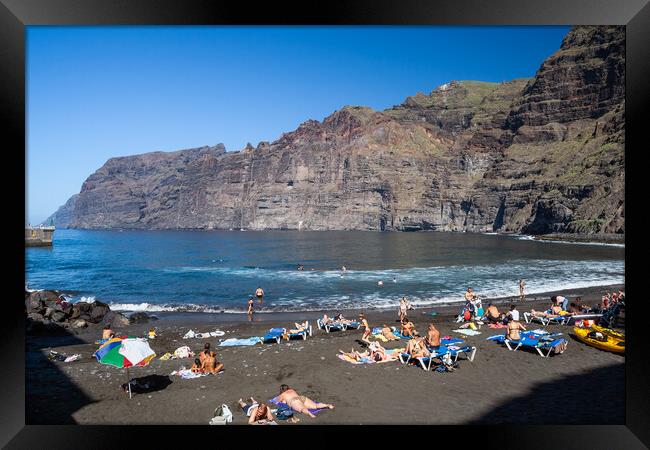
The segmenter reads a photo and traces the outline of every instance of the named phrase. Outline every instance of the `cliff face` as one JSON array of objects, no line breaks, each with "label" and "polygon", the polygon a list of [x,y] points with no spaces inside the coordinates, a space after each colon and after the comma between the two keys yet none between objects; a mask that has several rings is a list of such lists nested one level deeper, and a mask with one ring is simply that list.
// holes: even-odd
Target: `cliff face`
[{"label": "cliff face", "polygon": [[160,152],[112,159],[87,179],[79,193],[51,217],[58,227],[91,228],[324,229],[518,231],[533,233],[560,232],[624,232],[624,31],[622,27],[577,27],[566,36],[559,51],[546,60],[533,78],[501,83],[468,81],[450,82],[429,93],[407,98],[403,104],[381,112],[362,107],[344,107],[321,122],[309,120],[272,143],[263,142],[238,152],[226,152],[222,145],[169,153]]}]

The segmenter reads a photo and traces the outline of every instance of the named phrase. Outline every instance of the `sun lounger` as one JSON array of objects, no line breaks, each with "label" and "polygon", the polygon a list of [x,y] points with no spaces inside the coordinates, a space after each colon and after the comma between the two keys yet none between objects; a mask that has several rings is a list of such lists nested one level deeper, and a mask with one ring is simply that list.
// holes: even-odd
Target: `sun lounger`
[{"label": "sun lounger", "polygon": [[338,322],[333,322],[326,324],[322,323],[321,319],[317,319],[317,324],[320,329],[324,329],[328,334],[331,331],[344,330],[346,329],[345,325],[342,324]]},{"label": "sun lounger", "polygon": [[567,323],[572,316],[568,315],[561,316],[555,317],[542,317],[534,316],[529,312],[524,312],[523,314],[525,319],[527,323],[531,323],[533,321],[539,321],[542,325],[546,326],[551,323],[555,323],[563,325]]},{"label": "sun lounger", "polygon": [[[487,338],[487,340],[491,340],[505,344],[510,351],[516,351],[521,348],[532,348],[536,350],[541,357],[549,357],[556,347],[560,345],[565,346],[569,343],[567,340],[561,337],[562,333],[543,334],[532,332],[525,332],[520,334],[521,338],[518,340],[508,340],[505,335],[498,335]],[[561,353],[565,350],[563,350],[558,353]]]},{"label": "sun lounger", "polygon": [[445,345],[441,345],[436,351],[430,351],[430,356],[426,357],[422,357],[414,358],[408,353],[403,352],[399,354],[399,359],[402,364],[407,364],[412,361],[416,361],[425,371],[430,371],[433,359],[437,358],[441,359],[447,357],[448,361],[451,362],[451,351]]},{"label": "sun lounger", "polygon": [[345,329],[357,329],[361,326],[360,322],[354,321],[351,322],[345,325]]},{"label": "sun lounger", "polygon": [[307,337],[308,336],[312,336],[312,326],[307,323],[307,326],[305,330],[295,333],[289,333],[288,335],[289,339],[296,338],[301,338],[306,341]]},{"label": "sun lounger", "polygon": [[563,324],[568,325],[572,323],[572,320],[574,324],[576,320],[586,320],[599,319],[604,315],[602,314],[595,314],[591,313],[593,314],[584,314],[568,316],[568,319],[564,322],[566,323]]},{"label": "sun lounger", "polygon": [[282,336],[286,333],[286,329],[284,328],[271,328],[263,337],[263,341],[264,343],[269,342],[273,342],[280,343]]}]

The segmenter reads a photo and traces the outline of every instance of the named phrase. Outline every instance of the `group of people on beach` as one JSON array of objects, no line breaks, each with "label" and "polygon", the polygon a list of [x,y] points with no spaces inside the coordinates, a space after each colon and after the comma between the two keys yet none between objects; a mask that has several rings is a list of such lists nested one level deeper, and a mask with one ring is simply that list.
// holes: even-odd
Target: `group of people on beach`
[{"label": "group of people on beach", "polygon": [[[247,302],[247,314],[249,317],[249,320],[254,312],[254,302],[253,295],[249,295],[249,298]],[[258,286],[255,292],[255,296],[257,299],[260,306],[263,302],[264,294],[264,290],[259,286]]]}]

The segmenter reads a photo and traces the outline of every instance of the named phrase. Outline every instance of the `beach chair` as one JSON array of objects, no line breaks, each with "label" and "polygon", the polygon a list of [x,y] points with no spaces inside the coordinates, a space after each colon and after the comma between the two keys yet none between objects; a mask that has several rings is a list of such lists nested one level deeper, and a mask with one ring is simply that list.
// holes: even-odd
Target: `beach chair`
[{"label": "beach chair", "polygon": [[361,326],[360,322],[356,321],[352,321],[352,322],[345,325],[345,329],[357,329]]},{"label": "beach chair", "polygon": [[320,329],[324,329],[328,334],[331,331],[346,330],[345,325],[342,324],[337,322],[333,322],[328,324],[324,324],[321,319],[317,319],[317,324]]},{"label": "beach chair", "polygon": [[549,323],[563,324],[567,323],[571,316],[567,315],[566,316],[552,317],[553,318],[545,317],[540,317],[534,316],[529,312],[524,312],[523,314],[526,322],[531,323],[532,321],[536,321],[540,322],[544,326],[551,324]]},{"label": "beach chair", "polygon": [[263,343],[271,342],[275,342],[279,344],[282,338],[282,337],[286,332],[286,328],[271,328],[263,337],[262,339]]},{"label": "beach chair", "polygon": [[409,353],[400,352],[399,358],[400,362],[405,365],[412,361],[416,361],[419,366],[426,371],[430,371],[432,363],[434,359],[439,358],[443,361],[443,358],[447,359],[447,363],[451,363],[452,359],[451,351],[445,346],[441,345],[437,351],[430,350],[430,356],[426,357],[413,358]]},{"label": "beach chair", "polygon": [[307,337],[308,336],[312,336],[312,326],[307,323],[307,325],[306,329],[300,332],[296,333],[289,333],[288,335],[289,339],[296,338],[301,338],[306,341]]},{"label": "beach chair", "polygon": [[520,335],[522,339],[516,340],[508,340],[505,335],[498,335],[487,338],[487,340],[492,340],[498,342],[504,343],[510,351],[516,351],[521,348],[534,348],[541,357],[549,357],[557,345],[567,345],[568,341],[561,337],[562,333],[545,334],[532,332],[525,332]]},{"label": "beach chair", "polygon": [[579,320],[587,320],[598,319],[602,318],[603,314],[579,314],[581,315],[576,315],[568,316],[568,317],[564,323],[565,325],[569,325]]}]

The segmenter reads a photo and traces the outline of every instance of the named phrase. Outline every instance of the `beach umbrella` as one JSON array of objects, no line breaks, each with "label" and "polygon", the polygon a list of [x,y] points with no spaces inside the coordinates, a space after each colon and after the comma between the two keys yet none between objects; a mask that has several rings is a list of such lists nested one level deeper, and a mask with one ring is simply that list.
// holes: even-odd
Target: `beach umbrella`
[{"label": "beach umbrella", "polygon": [[146,366],[156,355],[146,340],[141,338],[119,337],[109,339],[94,353],[94,355],[101,364],[111,365],[120,368],[127,368],[127,383],[129,390],[129,394],[131,399],[131,390],[129,372],[129,367],[136,366]]}]

